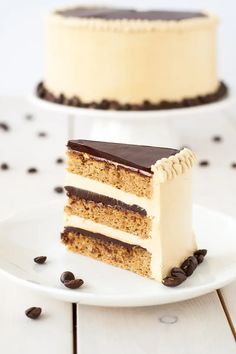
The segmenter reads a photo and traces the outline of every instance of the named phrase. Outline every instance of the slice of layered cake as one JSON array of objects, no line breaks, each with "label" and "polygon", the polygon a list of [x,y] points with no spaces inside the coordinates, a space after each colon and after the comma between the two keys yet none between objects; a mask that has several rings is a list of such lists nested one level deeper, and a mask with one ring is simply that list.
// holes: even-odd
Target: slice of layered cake
[{"label": "slice of layered cake", "polygon": [[192,186],[191,171],[195,156],[189,149],[178,150],[166,148],[80,140],[69,140],[68,145],[68,169],[65,187],[68,197],[67,205],[65,207],[65,228],[62,234],[62,240],[69,250],[79,253],[160,281],[168,275],[173,267],[179,267],[185,259],[193,255],[196,250],[195,236],[192,230],[192,199],[191,192]]}]

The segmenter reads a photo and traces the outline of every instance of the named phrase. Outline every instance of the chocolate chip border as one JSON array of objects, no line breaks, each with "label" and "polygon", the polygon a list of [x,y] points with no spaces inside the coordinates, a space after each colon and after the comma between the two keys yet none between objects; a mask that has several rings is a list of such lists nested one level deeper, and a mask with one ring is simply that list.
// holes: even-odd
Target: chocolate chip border
[{"label": "chocolate chip border", "polygon": [[47,90],[43,82],[40,82],[37,86],[36,91],[36,95],[40,98],[45,100],[51,102],[68,106],[106,110],[131,111],[163,110],[196,106],[202,105],[218,101],[228,95],[228,89],[224,82],[220,82],[219,88],[213,93],[206,95],[202,96],[200,95],[194,98],[188,99],[184,99],[178,102],[174,101],[162,101],[159,103],[155,103],[145,100],[140,104],[121,104],[115,100],[109,101],[111,100],[103,99],[102,101],[98,102],[83,103],[80,98],[75,96],[71,98],[67,98],[63,93],[58,96],[53,95],[49,90]]}]

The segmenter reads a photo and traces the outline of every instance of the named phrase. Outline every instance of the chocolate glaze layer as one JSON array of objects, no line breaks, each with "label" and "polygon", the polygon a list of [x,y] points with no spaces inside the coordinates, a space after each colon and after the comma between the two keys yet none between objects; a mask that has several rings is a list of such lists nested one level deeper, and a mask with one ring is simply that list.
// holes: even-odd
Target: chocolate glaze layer
[{"label": "chocolate glaze layer", "polygon": [[77,188],[69,186],[65,186],[65,190],[67,191],[67,195],[70,197],[75,197],[79,199],[83,199],[87,201],[92,201],[96,203],[100,203],[107,206],[110,206],[117,209],[126,210],[138,213],[142,216],[146,216],[147,214],[146,210],[137,205],[130,205],[123,202],[119,200],[108,197],[107,196],[91,192],[90,191]]},{"label": "chocolate glaze layer", "polygon": [[168,148],[157,147],[127,144],[104,142],[84,140],[69,140],[67,146],[71,149],[75,151],[87,153],[90,155],[106,160],[111,161],[141,170],[151,173],[151,166],[155,164],[159,160],[163,158],[167,158],[179,152],[179,150]]},{"label": "chocolate glaze layer", "polygon": [[168,101],[164,100],[157,103],[146,100],[142,102],[134,104],[128,103],[120,103],[115,100],[108,100],[104,98],[103,100],[96,102],[93,101],[86,103],[81,100],[79,96],[67,97],[62,93],[56,96],[46,88],[43,82],[41,82],[37,85],[36,92],[37,96],[47,101],[68,106],[105,110],[130,111],[141,111],[160,110],[164,110],[180,108],[197,106],[207,104],[218,101],[228,95],[228,89],[226,85],[222,82],[220,82],[219,86],[215,92],[210,93],[206,95],[200,95],[195,97],[189,98],[185,98],[180,101]]},{"label": "chocolate glaze layer", "polygon": [[71,227],[65,227],[64,231],[61,235],[61,237],[62,241],[66,244],[68,243],[67,236],[69,232],[75,233],[78,238],[81,235],[85,235],[83,236],[90,237],[96,239],[101,240],[104,242],[117,244],[127,249],[131,250],[134,248],[141,248],[145,250],[147,249],[143,248],[140,246],[127,243],[124,242],[116,239],[111,238],[102,234],[96,233],[94,233],[90,231],[79,228]]},{"label": "chocolate glaze layer", "polygon": [[104,8],[106,7],[76,7],[74,8],[58,11],[55,12],[65,17],[88,18],[96,18],[110,20],[120,20],[124,19],[133,20],[147,20],[151,21],[156,20],[175,21],[179,21],[188,19],[206,17],[205,13],[199,12],[177,11],[169,11],[165,10],[159,11],[155,10],[147,11],[140,11],[132,9]]}]

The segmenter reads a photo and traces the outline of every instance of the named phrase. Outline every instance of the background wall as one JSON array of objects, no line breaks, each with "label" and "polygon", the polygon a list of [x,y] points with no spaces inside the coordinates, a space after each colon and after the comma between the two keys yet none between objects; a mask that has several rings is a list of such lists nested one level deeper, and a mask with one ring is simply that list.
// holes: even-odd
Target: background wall
[{"label": "background wall", "polygon": [[[30,92],[34,86],[42,77],[43,24],[43,16],[52,8],[66,4],[71,4],[72,0],[0,0],[0,94],[22,94]],[[83,3],[90,4],[99,3],[120,6],[146,8],[152,8],[156,7],[160,8],[185,9],[208,9],[218,14],[221,18],[221,25],[219,31],[219,76],[225,80],[233,86],[236,86],[236,46],[235,42],[236,34],[236,23],[235,19],[236,5],[236,1],[231,0],[184,0],[180,1],[172,0],[144,0],[125,0],[97,0],[89,1],[84,0]]]}]

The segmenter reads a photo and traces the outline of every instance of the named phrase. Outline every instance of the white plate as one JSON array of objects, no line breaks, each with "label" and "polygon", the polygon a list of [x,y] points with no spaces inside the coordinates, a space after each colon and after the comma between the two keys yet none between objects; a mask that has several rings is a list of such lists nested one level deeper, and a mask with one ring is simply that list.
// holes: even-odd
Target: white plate
[{"label": "white plate", "polygon": [[[65,301],[91,305],[108,306],[142,306],[169,303],[189,299],[209,292],[226,285],[236,279],[236,221],[230,217],[198,206],[194,207],[194,225],[200,248],[207,248],[209,253],[204,263],[199,266],[193,275],[187,281],[177,288],[168,288],[152,280],[147,279],[124,270],[101,263],[92,259],[68,252],[63,245],[59,242],[60,232],[62,228],[62,203],[50,203],[35,209],[24,211],[0,223],[0,271],[13,280],[26,286],[31,289],[35,289],[55,298]],[[70,270],[85,281],[84,287],[77,290],[66,289],[60,282],[60,274],[66,270]],[[40,255],[48,255],[48,262],[43,265],[34,264],[33,258]]]},{"label": "white plate", "polygon": [[235,97],[233,93],[230,93],[228,96],[216,102],[201,105],[197,106],[180,108],[176,109],[155,110],[145,111],[127,111],[105,110],[96,109],[88,108],[83,108],[68,106],[51,102],[45,100],[40,98],[34,94],[29,95],[28,99],[30,103],[40,108],[45,110],[50,111],[76,116],[84,116],[92,118],[99,118],[121,120],[136,120],[150,119],[178,117],[188,116],[194,114],[205,114],[217,111],[226,109],[235,101]]}]

